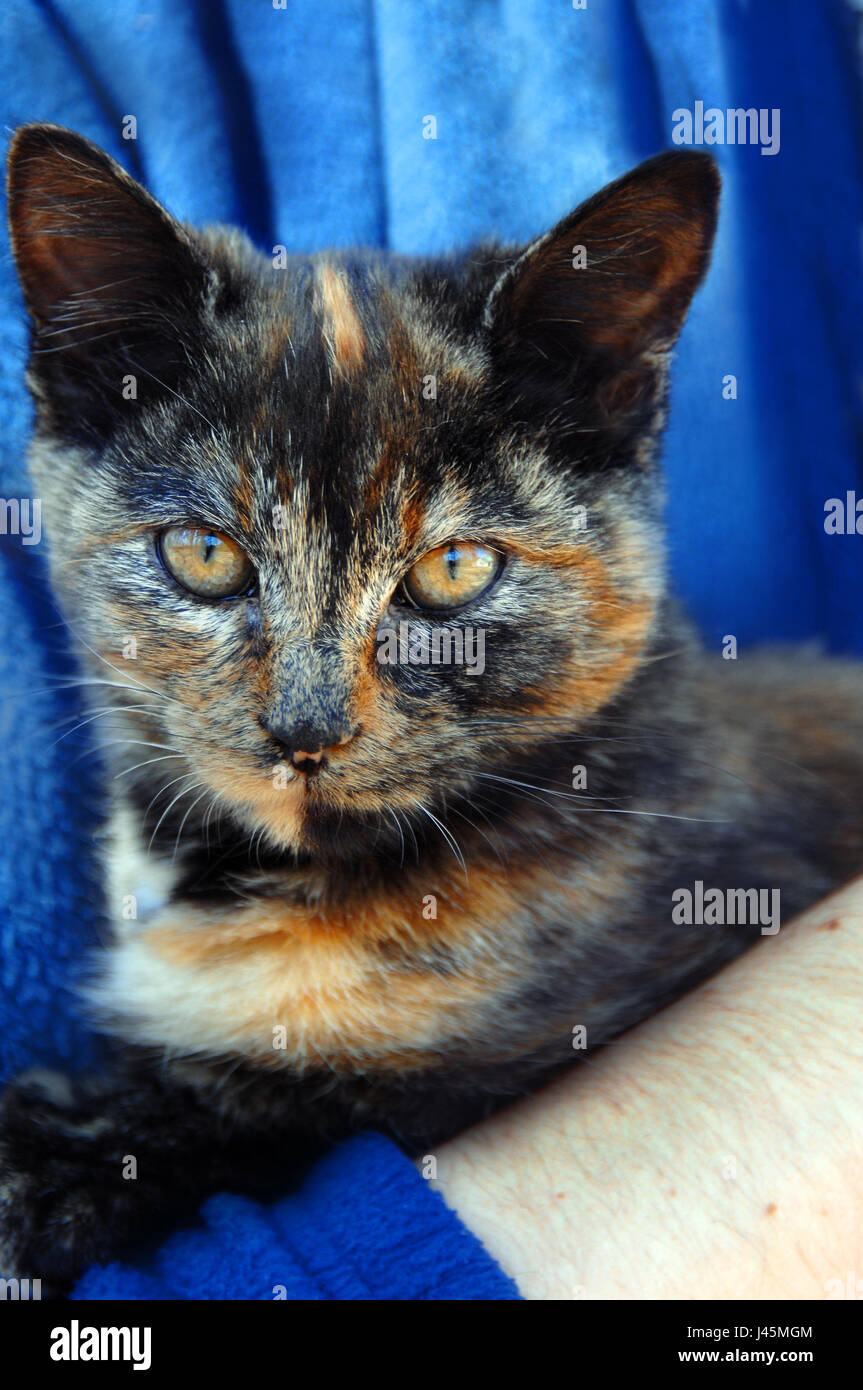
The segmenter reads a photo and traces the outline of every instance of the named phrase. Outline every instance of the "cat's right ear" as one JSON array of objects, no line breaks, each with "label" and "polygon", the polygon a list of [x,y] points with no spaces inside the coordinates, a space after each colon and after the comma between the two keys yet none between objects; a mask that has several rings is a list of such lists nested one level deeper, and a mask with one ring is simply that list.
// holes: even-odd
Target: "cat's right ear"
[{"label": "cat's right ear", "polygon": [[129,377],[134,377],[134,399],[153,399],[172,390],[191,359],[196,325],[212,273],[182,227],[104,151],[81,136],[58,126],[38,124],[21,127],[12,139],[8,160],[8,209],[14,258],[33,327],[30,377],[39,405],[54,426],[90,438],[107,432],[130,395]]}]

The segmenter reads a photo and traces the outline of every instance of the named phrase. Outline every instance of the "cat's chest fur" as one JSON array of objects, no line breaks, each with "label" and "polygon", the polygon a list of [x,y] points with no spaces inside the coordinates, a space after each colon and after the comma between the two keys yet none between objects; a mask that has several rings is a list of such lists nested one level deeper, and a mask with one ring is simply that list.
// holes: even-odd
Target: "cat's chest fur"
[{"label": "cat's chest fur", "polygon": [[108,901],[119,908],[91,996],[99,1015],[129,1039],[183,1053],[232,1054],[267,1068],[287,1068],[297,1076],[325,1065],[336,1073],[423,1071],[448,1060],[500,1061],[569,1044],[567,1021],[578,991],[565,990],[558,1008],[538,1012],[527,1003],[570,952],[543,937],[563,934],[589,951],[618,913],[635,880],[634,840],[611,841],[586,865],[581,844],[564,853],[549,838],[538,855],[509,861],[473,846],[467,871],[456,859],[410,868],[358,892],[333,899],[288,874],[249,875],[248,887],[221,901],[196,902],[179,892],[183,864],[147,852],[132,810],[119,806],[112,817],[108,842]]}]

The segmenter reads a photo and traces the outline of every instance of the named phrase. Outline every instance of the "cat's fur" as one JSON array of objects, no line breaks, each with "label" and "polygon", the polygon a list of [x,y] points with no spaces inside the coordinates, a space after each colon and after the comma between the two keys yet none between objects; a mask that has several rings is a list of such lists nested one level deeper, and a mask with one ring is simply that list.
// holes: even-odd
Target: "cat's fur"
[{"label": "cat's fur", "polygon": [[[114,926],[89,995],[97,1019],[133,1048],[112,1076],[74,1085],[55,1077],[23,1082],[7,1091],[0,1123],[0,1244],[7,1270],[59,1280],[212,1187],[281,1178],[307,1132],[336,1137],[360,1126],[384,1127],[412,1149],[432,1143],[577,1058],[572,1031],[582,1025],[593,1048],[666,1003],[758,939],[759,928],[675,926],[671,893],[684,886],[780,889],[783,921],[863,866],[863,674],[858,667],[797,656],[724,662],[704,653],[664,590],[657,442],[664,421],[669,354],[709,257],[719,192],[714,162],[700,153],[663,154],[603,191],[525,251],[488,244],[452,260],[414,261],[368,252],[295,257],[279,270],[234,230],[181,228],[105,154],[69,131],[37,125],[17,132],[10,157],[10,217],[17,264],[34,327],[29,379],[38,415],[30,463],[49,532],[54,583],[99,706],[116,793],[107,910]],[[394,606],[398,582],[426,551],[455,537],[491,543],[507,556],[499,582],[467,610],[445,621],[486,631],[486,671],[378,663],[378,625],[421,616]],[[261,578],[257,595],[213,605],[188,596],[160,568],[152,539],[161,526],[195,520],[235,537]],[[294,747],[329,747],[324,769],[277,786],[274,720]],[[138,1180],[123,1180],[124,1155],[138,1157]],[[587,786],[573,791],[573,767],[586,769]]]}]

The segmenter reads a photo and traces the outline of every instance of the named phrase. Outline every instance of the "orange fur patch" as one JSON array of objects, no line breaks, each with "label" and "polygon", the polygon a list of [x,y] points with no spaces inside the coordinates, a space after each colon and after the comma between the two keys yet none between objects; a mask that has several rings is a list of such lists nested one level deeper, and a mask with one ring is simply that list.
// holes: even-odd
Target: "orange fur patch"
[{"label": "orange fur patch", "polygon": [[[564,915],[576,911],[551,864],[503,873],[496,860],[473,867],[467,881],[455,865],[430,884],[425,873],[411,872],[391,892],[337,904],[292,903],[285,897],[206,912],[187,906],[170,906],[162,920],[122,942],[109,954],[109,972],[101,1000],[119,999],[133,1032],[181,1051],[240,1054],[260,1066],[300,1071],[329,1067],[342,1071],[429,1069],[452,1043],[474,1037],[487,1060],[514,1056],[525,1041],[500,1021],[507,1018],[506,1002],[531,973],[531,914],[552,896]],[[584,887],[579,890],[578,911],[593,906],[601,913],[600,895],[617,888],[619,878],[612,863],[594,904],[586,903]],[[423,918],[424,898],[434,892],[438,915],[433,921]],[[448,969],[435,969],[435,952],[446,952]],[[552,1035],[560,1030],[557,1020],[546,1020]]]},{"label": "orange fur patch", "polygon": [[618,540],[608,557],[587,545],[557,546],[537,553],[517,544],[514,548],[530,563],[569,572],[575,577],[588,605],[588,620],[596,641],[585,640],[569,677],[561,681],[550,693],[545,687],[538,694],[542,712],[561,717],[583,718],[597,710],[622,686],[639,665],[648,642],[656,608],[656,596],[647,590],[642,575],[649,570],[635,536]]},{"label": "orange fur patch", "polygon": [[317,300],[323,317],[323,334],[332,365],[340,372],[346,375],[360,368],[365,360],[366,342],[365,335],[345,277],[331,266],[323,264],[318,271],[316,285]]}]

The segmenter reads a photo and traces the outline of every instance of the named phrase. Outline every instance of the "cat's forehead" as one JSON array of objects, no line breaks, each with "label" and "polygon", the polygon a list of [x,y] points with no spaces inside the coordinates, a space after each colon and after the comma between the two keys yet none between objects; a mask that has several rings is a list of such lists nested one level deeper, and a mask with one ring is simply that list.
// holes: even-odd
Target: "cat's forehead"
[{"label": "cat's forehead", "polygon": [[330,580],[352,569],[361,575],[375,574],[456,537],[488,540],[509,524],[568,517],[566,474],[552,465],[537,435],[509,423],[480,328],[485,284],[467,294],[457,271],[379,257],[326,255],[291,262],[280,274],[258,262],[251,264],[245,289],[231,310],[210,324],[192,379],[184,381],[182,397],[150,416],[143,445],[144,465],[125,475],[126,503],[167,524],[196,519],[235,535],[258,566],[290,570],[294,583],[316,571]]},{"label": "cat's forehead", "polygon": [[465,406],[485,382],[488,363],[476,335],[477,324],[465,325],[454,286],[441,276],[430,282],[410,263],[370,255],[365,258],[319,256],[299,266],[282,296],[268,296],[262,318],[260,351],[264,362],[276,367],[275,382],[284,388],[280,394],[294,406],[309,404],[308,390],[313,387],[318,419],[351,417],[356,428],[398,423],[408,439],[412,428],[418,432],[440,425],[450,407]]},{"label": "cat's forehead", "polygon": [[235,477],[233,497],[243,523],[253,526],[265,523],[275,507],[283,526],[299,522],[343,530],[350,519],[374,518],[384,530],[394,518],[410,534],[436,506],[452,509],[468,502],[468,480],[488,446],[488,421],[481,425],[486,387],[486,365],[482,350],[448,320],[445,305],[433,303],[410,279],[377,267],[321,257],[303,264],[280,293],[271,286],[245,312],[241,326],[225,334],[211,387],[221,397],[211,405],[224,410],[227,450]]}]

